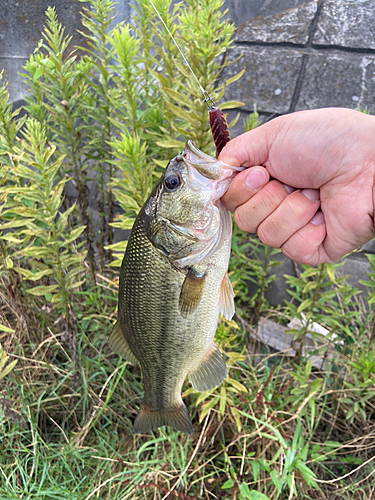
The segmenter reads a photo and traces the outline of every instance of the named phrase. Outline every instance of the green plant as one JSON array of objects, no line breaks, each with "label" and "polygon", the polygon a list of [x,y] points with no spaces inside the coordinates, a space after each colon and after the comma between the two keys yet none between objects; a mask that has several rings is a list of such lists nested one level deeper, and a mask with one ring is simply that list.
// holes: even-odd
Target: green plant
[{"label": "green plant", "polygon": [[[87,185],[89,174],[87,167],[87,163],[90,158],[86,155],[87,147],[86,137],[83,132],[90,118],[85,111],[82,104],[91,94],[86,82],[85,76],[92,68],[83,61],[77,60],[77,53],[68,51],[71,37],[65,35],[65,30],[59,22],[54,8],[49,7],[46,12],[47,20],[42,39],[37,48],[25,66],[27,72],[24,76],[28,86],[29,94],[26,98],[26,111],[45,129],[45,140],[54,146],[55,158],[60,160],[60,166],[55,177],[62,179],[67,175],[74,180],[74,186],[77,191],[77,202],[81,224],[85,225],[85,238],[91,272],[94,277],[95,271],[94,242],[92,222],[88,204]],[[95,131],[101,128],[97,126]]]},{"label": "green plant", "polygon": [[[238,485],[238,488],[241,496],[241,500],[269,500],[271,499],[262,493],[255,490],[250,490],[248,486],[245,482],[242,482],[242,483]],[[222,487],[222,489],[232,489],[232,491],[236,484],[234,479],[230,479],[226,481]]]},{"label": "green plant", "polygon": [[[26,121],[22,134],[24,138],[13,150],[13,157],[18,161],[11,173],[18,181],[16,186],[9,185],[4,188],[8,198],[3,215],[4,222],[1,227],[3,231],[2,241],[14,243],[18,248],[8,259],[7,266],[27,280],[26,293],[51,302],[63,321],[62,330],[70,341],[73,363],[78,371],[76,346],[77,342],[77,325],[71,302],[71,292],[83,284],[85,271],[83,264],[85,252],[80,251],[82,244],[75,243],[86,227],[80,226],[70,229],[68,223],[68,219],[75,206],[64,212],[60,211],[63,201],[63,192],[67,179],[56,182],[63,158],[53,160],[55,149],[47,144],[45,129],[35,119],[31,118]],[[10,228],[14,231],[7,232]]]},{"label": "green plant", "polygon": [[287,282],[293,290],[287,290],[296,303],[287,302],[287,314],[292,318],[297,318],[302,326],[298,329],[291,329],[290,333],[294,335],[294,339],[299,341],[298,355],[300,356],[306,341],[306,337],[309,332],[313,340],[321,336],[311,328],[314,322],[323,323],[330,328],[330,339],[344,339],[349,345],[354,339],[354,333],[357,326],[355,320],[358,316],[358,305],[355,301],[355,297],[360,293],[358,289],[348,286],[345,282],[346,277],[337,277],[336,272],[343,265],[344,261],[334,264],[322,264],[316,268],[302,265],[302,272],[299,277],[286,276]]},{"label": "green plant", "polygon": [[369,307],[368,323],[371,325],[369,335],[370,339],[374,338],[375,334],[375,310],[374,306],[375,300],[375,256],[371,254],[366,254],[367,259],[371,269],[371,272],[369,272],[367,280],[360,280],[360,284],[364,285],[367,289],[369,297],[367,303]]},{"label": "green plant", "polygon": [[244,127],[244,132],[246,132],[252,130],[256,128],[260,125],[259,115],[257,111],[256,110],[252,113],[250,113],[248,117],[243,121]]},{"label": "green plant", "polygon": [[[9,356],[5,352],[0,343],[0,380],[4,379],[9,373],[13,370],[17,363],[17,360],[14,360],[11,362],[6,366],[7,361],[9,360]],[[0,331],[3,330],[7,331],[6,327],[2,325],[0,325]]]},{"label": "green plant", "polygon": [[[239,304],[243,307],[249,308],[253,311],[251,321],[256,326],[262,313],[270,307],[265,295],[271,284],[277,279],[276,275],[272,273],[273,268],[281,263],[273,257],[280,252],[278,249],[273,249],[262,243],[258,238],[252,237],[236,228],[234,228],[232,243],[232,248],[233,252],[229,270],[233,273],[232,278],[235,285],[236,294],[236,298]],[[252,283],[255,290],[249,298],[248,287],[248,283]]]}]

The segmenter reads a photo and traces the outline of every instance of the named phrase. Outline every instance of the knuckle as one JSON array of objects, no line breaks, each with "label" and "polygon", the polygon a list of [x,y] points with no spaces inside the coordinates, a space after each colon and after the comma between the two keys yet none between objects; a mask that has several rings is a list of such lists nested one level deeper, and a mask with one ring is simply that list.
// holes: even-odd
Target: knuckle
[{"label": "knuckle", "polygon": [[307,256],[306,254],[302,254],[297,250],[293,249],[286,245],[282,245],[281,249],[284,255],[291,260],[300,264],[307,265],[313,265],[316,263],[312,262],[311,256]]},{"label": "knuckle", "polygon": [[259,227],[257,233],[260,240],[263,243],[270,247],[275,248],[280,248],[281,246],[281,244],[270,237],[267,233],[263,231],[259,231]]},{"label": "knuckle", "polygon": [[234,221],[239,229],[243,231],[250,232],[255,232],[256,228],[254,228],[252,223],[251,222],[246,210],[244,210],[236,209],[234,213]]},{"label": "knuckle", "polygon": [[304,196],[300,191],[296,191],[290,195],[287,199],[285,203],[285,207],[287,211],[286,216],[292,220],[298,220],[306,224],[317,210],[320,203],[317,202],[313,203]]},{"label": "knuckle", "polygon": [[279,225],[277,220],[271,218],[267,218],[263,223],[258,226],[257,232],[260,240],[265,244],[271,247],[280,248],[283,242],[280,240]]},{"label": "knuckle", "polygon": [[237,210],[236,210],[233,217],[234,221],[239,229],[241,229],[241,231],[247,231],[245,232],[251,233],[251,227],[247,224],[246,220],[247,219],[237,212],[239,211]]},{"label": "knuckle", "polygon": [[283,248],[282,251],[286,257],[293,261],[303,265],[315,266],[319,264],[319,260],[317,252],[313,254],[309,255],[303,255],[293,252],[295,253],[285,252],[284,252]]},{"label": "knuckle", "polygon": [[243,223],[242,224],[242,219],[240,215],[238,210],[235,210],[233,218],[235,223],[240,230],[244,231],[246,230]]},{"label": "knuckle", "polygon": [[282,245],[281,249],[284,255],[293,261],[305,265],[309,265],[314,266],[319,264],[319,254],[318,247],[312,245],[310,241],[301,234],[297,232],[286,242]]},{"label": "knuckle", "polygon": [[264,197],[264,201],[272,204],[278,206],[287,197],[287,193],[285,189],[279,181],[272,179],[263,189]]}]

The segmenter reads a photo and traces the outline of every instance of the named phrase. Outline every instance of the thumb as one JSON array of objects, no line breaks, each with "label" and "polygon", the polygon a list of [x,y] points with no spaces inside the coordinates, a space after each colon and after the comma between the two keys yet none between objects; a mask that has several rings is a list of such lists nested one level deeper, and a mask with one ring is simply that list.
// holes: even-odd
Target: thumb
[{"label": "thumb", "polygon": [[277,125],[275,126],[276,119],[248,132],[245,133],[229,141],[221,152],[218,159],[223,162],[233,166],[242,166],[247,167],[263,165],[267,162],[269,156],[269,152],[275,137],[279,128]]}]

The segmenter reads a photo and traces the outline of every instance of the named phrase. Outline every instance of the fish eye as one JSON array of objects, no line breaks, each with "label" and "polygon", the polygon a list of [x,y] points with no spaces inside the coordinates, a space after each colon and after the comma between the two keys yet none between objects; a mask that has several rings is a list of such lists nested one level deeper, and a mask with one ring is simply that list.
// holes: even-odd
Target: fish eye
[{"label": "fish eye", "polygon": [[173,173],[166,178],[164,182],[166,187],[169,191],[174,191],[181,186],[181,178],[177,173]]}]

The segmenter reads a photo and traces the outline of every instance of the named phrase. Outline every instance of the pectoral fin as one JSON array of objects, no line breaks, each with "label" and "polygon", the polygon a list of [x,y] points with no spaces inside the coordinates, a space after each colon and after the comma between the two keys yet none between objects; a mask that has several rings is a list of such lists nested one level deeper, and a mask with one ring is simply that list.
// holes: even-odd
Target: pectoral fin
[{"label": "pectoral fin", "polygon": [[194,388],[195,389],[200,392],[210,390],[221,384],[227,375],[227,367],[217,346],[213,342],[209,350],[200,362],[189,374],[189,379]]},{"label": "pectoral fin", "polygon": [[227,273],[226,273],[222,281],[220,290],[219,305],[219,310],[222,315],[229,320],[231,320],[233,316],[235,311],[234,300],[234,295],[233,288]]},{"label": "pectoral fin", "polygon": [[124,358],[132,363],[137,364],[138,360],[133,353],[130,348],[121,330],[120,322],[118,320],[114,326],[109,339],[109,345],[113,351]]},{"label": "pectoral fin", "polygon": [[190,268],[183,283],[181,290],[179,301],[179,309],[182,315],[185,317],[196,309],[201,299],[203,292],[206,274],[204,273],[199,273],[192,268]]}]

